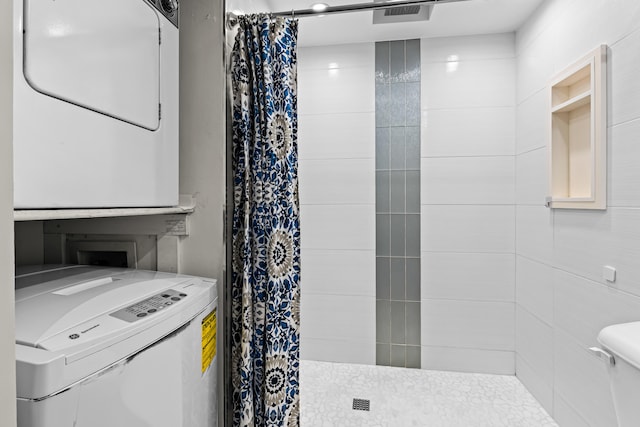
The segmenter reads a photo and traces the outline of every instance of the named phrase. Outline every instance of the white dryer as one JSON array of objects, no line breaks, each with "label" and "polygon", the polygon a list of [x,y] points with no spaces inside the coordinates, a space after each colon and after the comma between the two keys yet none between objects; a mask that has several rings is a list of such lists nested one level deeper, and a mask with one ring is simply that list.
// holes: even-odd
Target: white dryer
[{"label": "white dryer", "polygon": [[178,0],[14,0],[14,203],[16,208],[45,208],[173,206],[178,204]]},{"label": "white dryer", "polygon": [[217,425],[216,378],[216,294],[215,281],[191,276],[135,270],[78,266],[47,266],[18,272],[16,278],[16,351],[18,427],[213,427]]}]

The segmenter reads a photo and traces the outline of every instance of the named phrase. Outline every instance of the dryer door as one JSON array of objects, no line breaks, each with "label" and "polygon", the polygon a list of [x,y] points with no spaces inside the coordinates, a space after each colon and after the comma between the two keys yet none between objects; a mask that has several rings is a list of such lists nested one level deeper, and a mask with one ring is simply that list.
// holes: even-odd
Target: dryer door
[{"label": "dryer door", "polygon": [[160,21],[156,11],[142,0],[57,0],[53,1],[33,0],[24,0],[24,76],[32,88],[41,93],[153,131],[159,128],[160,70]]}]

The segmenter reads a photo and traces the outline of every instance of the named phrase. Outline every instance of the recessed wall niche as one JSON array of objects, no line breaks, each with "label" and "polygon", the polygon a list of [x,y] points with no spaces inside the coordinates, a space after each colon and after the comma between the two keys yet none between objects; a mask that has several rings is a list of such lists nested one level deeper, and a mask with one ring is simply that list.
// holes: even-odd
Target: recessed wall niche
[{"label": "recessed wall niche", "polygon": [[550,167],[550,195],[547,205],[552,208],[591,209],[606,209],[606,71],[607,45],[602,45],[558,74],[549,85],[551,104],[551,131],[549,145]]}]

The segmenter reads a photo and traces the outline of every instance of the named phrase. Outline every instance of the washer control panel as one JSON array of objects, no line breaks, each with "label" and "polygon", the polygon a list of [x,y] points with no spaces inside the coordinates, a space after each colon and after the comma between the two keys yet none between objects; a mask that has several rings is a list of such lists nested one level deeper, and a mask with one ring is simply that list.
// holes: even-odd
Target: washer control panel
[{"label": "washer control panel", "polygon": [[145,318],[163,310],[179,302],[187,296],[187,294],[170,289],[112,313],[109,315],[128,322],[134,322]]}]

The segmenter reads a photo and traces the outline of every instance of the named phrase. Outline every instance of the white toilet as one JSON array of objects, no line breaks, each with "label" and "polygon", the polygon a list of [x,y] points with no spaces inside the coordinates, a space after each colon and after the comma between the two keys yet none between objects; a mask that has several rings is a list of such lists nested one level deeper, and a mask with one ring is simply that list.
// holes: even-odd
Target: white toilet
[{"label": "white toilet", "polygon": [[636,427],[640,425],[640,321],[614,325],[604,328],[598,335],[598,341],[604,349],[592,348],[591,351],[609,362],[608,367],[611,388],[619,427]]}]

